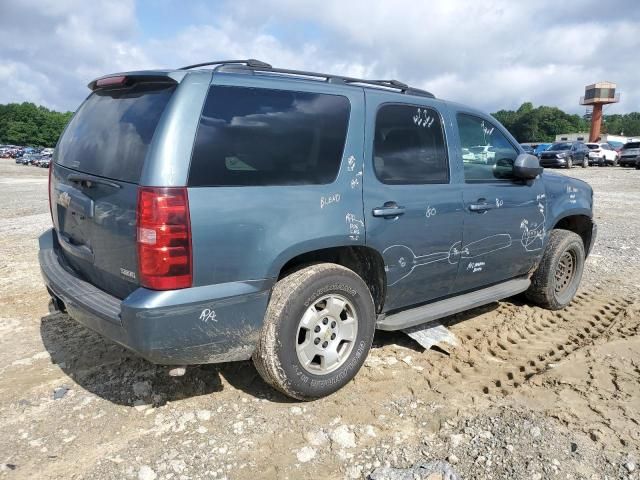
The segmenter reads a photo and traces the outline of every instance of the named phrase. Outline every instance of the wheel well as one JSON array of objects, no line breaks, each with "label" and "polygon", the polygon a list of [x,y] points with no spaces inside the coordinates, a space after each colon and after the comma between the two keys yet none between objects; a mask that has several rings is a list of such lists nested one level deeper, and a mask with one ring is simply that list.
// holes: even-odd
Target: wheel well
[{"label": "wheel well", "polygon": [[593,224],[591,218],[585,215],[576,215],[565,217],[559,220],[554,227],[554,229],[562,229],[572,231],[577,234],[582,238],[585,252],[588,252],[592,239],[592,228]]},{"label": "wheel well", "polygon": [[281,268],[278,280],[310,264],[327,262],[341,265],[353,271],[361,277],[368,286],[375,304],[376,312],[381,313],[386,293],[386,276],[382,256],[376,250],[361,246],[348,246],[343,247],[336,247],[307,252],[291,259]]}]

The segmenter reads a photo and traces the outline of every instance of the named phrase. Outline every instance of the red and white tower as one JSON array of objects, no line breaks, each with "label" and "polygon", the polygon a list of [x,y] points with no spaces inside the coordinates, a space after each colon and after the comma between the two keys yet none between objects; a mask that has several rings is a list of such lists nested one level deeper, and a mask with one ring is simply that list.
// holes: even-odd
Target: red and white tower
[{"label": "red and white tower", "polygon": [[589,141],[594,142],[598,141],[600,137],[603,105],[619,102],[620,96],[616,91],[616,84],[612,82],[599,82],[585,87],[585,95],[580,98],[580,104],[593,107],[591,118],[591,123]]}]

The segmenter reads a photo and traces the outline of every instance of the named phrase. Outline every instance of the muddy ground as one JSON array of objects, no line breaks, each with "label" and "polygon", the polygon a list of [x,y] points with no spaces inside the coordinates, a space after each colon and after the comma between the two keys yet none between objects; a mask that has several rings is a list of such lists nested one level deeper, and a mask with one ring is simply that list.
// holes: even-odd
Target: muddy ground
[{"label": "muddy ground", "polygon": [[46,193],[47,171],[1,159],[0,170],[0,478],[237,479],[276,478],[295,479],[364,478],[379,467],[403,467],[442,459],[462,478],[559,479],[639,478],[640,440],[640,249],[640,171],[618,168],[573,169],[569,174],[589,181],[595,189],[599,239],[588,262],[580,294],[568,309],[556,313],[528,306],[518,297],[450,318],[446,323],[462,343],[456,350],[424,350],[401,334],[377,334],[373,351],[354,382],[329,398],[309,403],[292,402],[263,384],[250,362],[194,368],[183,378],[169,378],[164,368],[150,364],[80,326],[62,314],[49,314],[37,263],[37,237],[50,223]]}]

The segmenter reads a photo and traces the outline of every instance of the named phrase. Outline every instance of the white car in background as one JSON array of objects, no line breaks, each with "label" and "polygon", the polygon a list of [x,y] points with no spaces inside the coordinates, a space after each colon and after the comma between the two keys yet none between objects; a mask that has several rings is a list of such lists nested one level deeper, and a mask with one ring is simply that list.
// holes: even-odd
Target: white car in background
[{"label": "white car in background", "polygon": [[596,164],[601,166],[610,165],[617,166],[618,162],[618,153],[614,150],[612,146],[607,143],[586,143],[586,145],[589,150],[589,165]]},{"label": "white car in background", "polygon": [[492,164],[496,153],[495,148],[490,145],[480,145],[474,146],[468,148],[469,152],[473,155],[475,163]]}]

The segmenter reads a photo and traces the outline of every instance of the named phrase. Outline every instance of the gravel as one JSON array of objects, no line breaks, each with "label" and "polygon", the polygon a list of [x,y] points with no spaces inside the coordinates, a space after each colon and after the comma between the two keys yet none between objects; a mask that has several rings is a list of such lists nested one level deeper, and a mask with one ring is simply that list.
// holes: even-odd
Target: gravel
[{"label": "gravel", "polygon": [[[467,349],[425,350],[404,334],[377,333],[371,354],[356,379],[334,395],[316,402],[293,403],[263,383],[249,362],[188,368],[184,376],[171,378],[164,367],[155,366],[82,327],[64,314],[49,314],[37,263],[37,237],[50,223],[46,194],[46,170],[18,166],[0,159],[0,359],[0,478],[73,478],[146,480],[371,478],[488,479],[639,480],[640,443],[638,389],[640,383],[637,293],[640,282],[640,171],[618,168],[576,169],[563,173],[585,179],[594,186],[599,233],[595,248],[587,264],[583,284],[589,295],[602,296],[596,311],[586,300],[564,312],[544,312],[515,300],[485,307],[459,316],[447,323]],[[589,337],[587,330],[598,330],[597,318],[611,323],[598,337]],[[529,347],[545,359],[524,362]],[[567,328],[576,319],[581,321],[579,330]],[[571,344],[575,350],[561,354]]]}]

